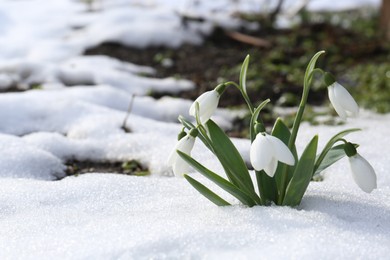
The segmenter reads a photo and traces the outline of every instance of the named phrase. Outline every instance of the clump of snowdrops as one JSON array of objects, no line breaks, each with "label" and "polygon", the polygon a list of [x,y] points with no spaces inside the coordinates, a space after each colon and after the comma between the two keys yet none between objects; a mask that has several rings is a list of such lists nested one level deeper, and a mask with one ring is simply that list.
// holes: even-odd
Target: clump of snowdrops
[{"label": "clump of snowdrops", "polygon": [[[231,205],[226,200],[187,174],[190,166],[247,206],[275,204],[279,205],[298,206],[312,178],[343,157],[348,156],[353,179],[362,190],[369,193],[376,188],[376,174],[371,165],[357,152],[358,144],[349,142],[344,138],[347,134],[360,130],[355,128],[342,131],[331,138],[318,154],[318,135],[314,136],[299,157],[296,149],[295,142],[305,108],[311,84],[314,74],[319,73],[327,86],[330,101],[339,116],[344,119],[350,116],[357,116],[359,108],[355,101],[345,88],[340,85],[331,74],[316,67],[316,61],[325,51],[320,51],[313,56],[308,65],[305,73],[303,85],[303,92],[293,125],[290,130],[280,117],[275,122],[271,132],[267,133],[260,116],[261,110],[270,102],[268,98],[255,107],[247,93],[246,86],[246,75],[249,62],[249,55],[244,61],[240,73],[239,84],[232,82],[227,82],[219,85],[213,90],[204,93],[197,98],[190,108],[189,114],[195,118],[195,125],[180,115],[179,120],[183,124],[183,129],[179,136],[179,140],[170,156],[168,161],[176,176],[184,176],[189,183],[204,196],[217,205],[222,206]],[[256,183],[252,178],[244,160],[230,139],[216,123],[210,119],[217,107],[219,100],[228,86],[238,87],[251,113],[251,119],[249,127],[251,145],[250,150],[250,162],[254,169]],[[208,169],[190,155],[196,139],[200,140],[215,156],[223,166],[226,178]]]}]

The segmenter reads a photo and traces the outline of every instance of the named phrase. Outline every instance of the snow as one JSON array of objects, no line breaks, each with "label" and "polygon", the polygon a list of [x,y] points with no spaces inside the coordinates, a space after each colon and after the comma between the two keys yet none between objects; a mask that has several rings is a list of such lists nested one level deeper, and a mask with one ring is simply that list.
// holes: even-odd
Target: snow
[{"label": "snow", "polygon": [[[113,41],[134,47],[161,46],[177,47],[184,43],[201,44],[203,39],[217,24],[224,27],[251,26],[229,16],[237,10],[252,10],[271,8],[254,1],[199,1],[137,0],[97,1],[96,12],[86,12],[86,6],[78,1],[63,0],[51,1],[0,1],[0,90],[14,89],[25,90],[36,84],[38,89],[0,94],[0,259],[237,259],[386,259],[390,253],[390,180],[386,155],[390,153],[388,130],[390,115],[379,115],[363,110],[358,118],[350,119],[342,126],[311,126],[303,123],[297,142],[298,151],[302,151],[312,135],[319,134],[319,146],[323,147],[329,138],[343,129],[358,127],[363,131],[349,134],[346,139],[361,144],[357,151],[372,164],[378,176],[378,188],[370,194],[363,193],[352,180],[347,160],[343,159],[325,171],[323,182],[312,182],[300,206],[296,208],[282,207],[244,207],[194,171],[191,176],[212,187],[235,207],[217,207],[198,194],[183,178],[174,178],[166,160],[176,141],[176,136],[182,127],[176,122],[179,114],[189,118],[188,111],[192,101],[166,96],[156,99],[146,95],[150,92],[173,93],[193,88],[194,84],[188,80],[171,78],[161,79],[154,78],[155,69],[103,56],[83,56],[84,49],[103,42]],[[152,176],[142,177],[95,173],[65,178],[65,163],[70,160],[109,162],[119,162],[137,159],[150,170]],[[329,5],[328,1],[314,0],[308,6],[309,10],[349,9],[364,5],[379,6],[379,0],[342,1]],[[192,155],[217,173],[223,169],[206,149],[197,141]],[[219,108],[213,118],[224,128],[230,128],[234,112]],[[188,28],[182,27],[178,12],[207,18],[203,24],[189,24]],[[245,159],[249,161],[249,140],[233,139]],[[132,98],[133,106],[126,125],[131,130],[128,134],[121,128]],[[287,1],[288,6],[295,1]]]},{"label": "snow", "polygon": [[213,259],[230,258],[251,259],[255,258],[280,259],[310,259],[318,257],[322,259],[354,259],[358,258],[377,259],[384,259],[388,257],[390,224],[388,195],[390,191],[388,187],[379,189],[370,195],[357,191],[349,190],[342,192],[339,186],[327,182],[311,184],[307,195],[300,209],[294,209],[286,207],[265,207],[245,208],[238,206],[220,208],[209,203],[180,178],[150,178],[91,174],[75,177],[67,178],[60,182],[45,182],[34,180],[20,180],[6,179],[2,180],[1,199],[1,223],[0,236],[2,247],[0,254],[1,259],[14,258],[27,259],[51,259],[55,258],[70,259],[179,259],[198,258]]}]

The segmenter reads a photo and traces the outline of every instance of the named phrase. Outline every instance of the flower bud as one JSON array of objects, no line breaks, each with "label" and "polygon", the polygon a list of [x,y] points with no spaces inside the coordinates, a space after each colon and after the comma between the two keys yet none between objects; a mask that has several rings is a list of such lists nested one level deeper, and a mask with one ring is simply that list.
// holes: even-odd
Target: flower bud
[{"label": "flower bud", "polygon": [[[328,86],[328,93],[330,101],[337,113],[341,118],[345,120],[348,116],[357,116],[359,110],[358,106],[356,102],[346,89],[338,83],[334,81],[334,83]],[[330,78],[328,81],[331,82]]]},{"label": "flower bud", "polygon": [[[220,94],[217,90],[213,89],[215,90],[208,91],[199,96],[190,107],[189,112],[190,115],[196,117],[196,110],[197,102],[199,105],[199,109],[198,114],[200,121],[201,125],[207,122],[215,111],[218,105]],[[220,88],[219,91],[223,91]]]}]

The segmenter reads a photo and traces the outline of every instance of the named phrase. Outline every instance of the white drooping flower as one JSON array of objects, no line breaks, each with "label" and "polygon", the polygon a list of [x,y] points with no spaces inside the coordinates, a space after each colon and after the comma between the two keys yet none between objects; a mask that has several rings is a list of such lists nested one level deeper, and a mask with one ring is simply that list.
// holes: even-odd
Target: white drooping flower
[{"label": "white drooping flower", "polygon": [[359,112],[359,108],[355,100],[354,99],[346,89],[338,83],[334,81],[334,83],[328,86],[328,94],[330,101],[332,104],[335,110],[340,117],[345,120],[348,116],[357,116],[358,112]]},{"label": "white drooping flower", "polygon": [[189,114],[192,116],[196,117],[196,103],[200,104],[199,105],[199,117],[202,124],[206,123],[210,118],[215,111],[218,105],[220,95],[216,90],[212,90],[204,93],[197,98],[191,106],[189,110]]},{"label": "white drooping flower", "polygon": [[350,157],[349,158],[350,166],[352,174],[352,176],[356,184],[365,192],[370,193],[373,189],[377,188],[377,180],[375,172],[373,168],[365,158],[363,158],[360,154],[356,153],[356,154]]},{"label": "white drooping flower", "polygon": [[210,118],[215,111],[218,105],[219,99],[221,95],[218,91],[214,89],[215,90],[208,91],[199,96],[190,107],[189,112],[190,115],[196,117],[196,103],[200,104],[199,105],[199,116],[201,123],[202,124],[206,123]]},{"label": "white drooping flower", "polygon": [[268,176],[273,177],[274,175],[279,161],[289,165],[294,165],[295,161],[294,157],[291,152],[285,144],[279,139],[271,135],[259,133],[256,137],[251,146],[250,151],[250,159],[251,163],[255,170],[259,171],[264,170]]},{"label": "white drooping flower", "polygon": [[183,177],[183,174],[188,173],[189,169],[189,165],[181,158],[177,152],[177,150],[178,150],[189,155],[190,155],[194,145],[195,141],[195,137],[189,133],[178,141],[168,158],[168,165],[172,166],[173,171],[176,177]]}]

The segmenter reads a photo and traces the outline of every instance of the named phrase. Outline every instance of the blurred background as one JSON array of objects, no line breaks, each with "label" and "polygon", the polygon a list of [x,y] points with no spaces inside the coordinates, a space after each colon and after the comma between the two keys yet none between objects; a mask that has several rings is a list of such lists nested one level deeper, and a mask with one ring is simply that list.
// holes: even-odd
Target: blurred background
[{"label": "blurred background", "polygon": [[[327,54],[319,60],[319,67],[329,71],[352,93],[363,107],[379,113],[390,113],[390,0],[341,0],[337,1],[315,0],[183,0],[179,1],[163,0],[59,0],[48,3],[38,0],[3,1],[0,16],[2,37],[0,45],[2,64],[19,59],[39,61],[59,62],[76,55],[105,55],[119,60],[152,67],[156,70],[153,76],[159,78],[172,77],[189,80],[195,83],[196,88],[176,93],[152,90],[147,93],[156,99],[167,95],[193,100],[201,93],[216,86],[220,82],[232,80],[237,82],[241,63],[247,54],[251,55],[247,86],[253,100],[271,99],[273,104],[282,107],[296,106],[300,100],[304,70],[311,56],[319,50],[325,50]],[[50,77],[36,77],[27,81],[23,78],[9,81],[4,75],[8,71],[3,67],[0,82],[2,91],[23,91],[27,89],[44,87]],[[316,80],[308,102],[313,106],[307,120],[318,124],[316,118],[325,112],[314,108],[318,106],[327,106],[328,99],[325,85]],[[239,107],[244,104],[238,92],[230,87],[220,105],[227,107]],[[15,26],[26,24],[44,29],[25,29],[26,33],[15,31]],[[237,125],[237,131],[246,124],[244,116]],[[30,15],[31,6],[38,11],[37,17]],[[270,119],[274,117],[271,106],[268,115]],[[338,123],[327,118],[324,123]],[[59,39],[54,44],[49,38]],[[32,44],[33,48],[25,47]]]},{"label": "blurred background", "polygon": [[[185,2],[181,8],[175,11],[181,20],[183,28],[205,24],[212,20],[214,27],[204,37],[202,44],[184,44],[176,48],[157,46],[147,47],[141,51],[113,42],[105,43],[87,50],[85,54],[102,54],[137,63],[154,67],[161,77],[174,76],[191,80],[196,83],[197,88],[191,91],[178,93],[180,97],[195,99],[201,93],[214,87],[219,83],[229,80],[237,81],[241,63],[247,53],[251,58],[248,75],[248,89],[254,99],[261,100],[270,97],[274,104],[282,107],[297,106],[302,90],[303,73],[310,57],[319,50],[326,50],[326,55],[320,59],[318,66],[335,74],[339,81],[354,95],[360,105],[375,112],[384,113],[390,112],[390,0],[374,1],[317,1],[303,0],[289,1],[285,0],[263,1],[236,0],[216,1],[211,5],[205,1],[190,0]],[[309,99],[311,106],[326,105],[328,101],[326,87],[321,81],[316,81]],[[241,106],[243,102],[237,90],[231,88],[221,101],[223,106]],[[329,112],[311,108],[307,119],[313,123],[318,123],[320,116]],[[245,118],[236,124],[238,132],[246,127]],[[327,118],[320,123],[336,124],[333,119]],[[89,7],[91,11],[99,5],[90,0]],[[272,115],[270,106],[268,119],[273,119],[276,115]],[[150,93],[156,98],[165,93]]]}]

